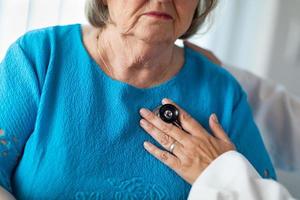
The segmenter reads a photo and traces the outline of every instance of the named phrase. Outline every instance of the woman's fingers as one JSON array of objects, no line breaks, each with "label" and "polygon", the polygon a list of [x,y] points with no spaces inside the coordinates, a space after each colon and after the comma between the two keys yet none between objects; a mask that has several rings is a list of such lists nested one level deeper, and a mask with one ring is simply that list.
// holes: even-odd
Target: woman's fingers
[{"label": "woman's fingers", "polygon": [[195,137],[207,136],[209,136],[208,135],[207,131],[203,128],[201,124],[199,123],[185,111],[181,108],[175,103],[169,99],[165,98],[162,101],[163,104],[172,104],[178,108],[179,110],[180,116],[179,114],[180,119],[179,120],[181,123],[181,125],[185,131],[186,131],[192,135],[197,136]]},{"label": "woman's fingers", "polygon": [[179,169],[180,165],[180,161],[177,157],[166,151],[160,149],[154,145],[149,142],[144,142],[144,148],[151,154],[165,164],[171,168],[176,171]]},{"label": "woman's fingers", "polygon": [[146,120],[145,119],[141,119],[140,122],[141,127],[147,132],[160,144],[167,150],[174,154],[175,155],[180,158],[182,158],[183,155],[182,150],[182,145],[173,138],[170,136],[164,133],[150,123]]},{"label": "woman's fingers", "polygon": [[172,124],[169,124],[163,121],[157,116],[152,112],[147,109],[144,109],[144,108],[140,110],[140,113],[145,120],[146,120],[162,132],[173,138],[184,146],[190,145],[190,142],[189,135],[182,130]]}]

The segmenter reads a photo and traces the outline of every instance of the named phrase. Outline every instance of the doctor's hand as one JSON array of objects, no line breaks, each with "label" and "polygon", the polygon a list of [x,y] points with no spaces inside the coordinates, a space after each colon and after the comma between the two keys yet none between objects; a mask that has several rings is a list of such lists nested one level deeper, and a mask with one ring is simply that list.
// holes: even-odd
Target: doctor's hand
[{"label": "doctor's hand", "polygon": [[179,118],[183,130],[172,124],[169,124],[163,121],[152,112],[144,108],[140,110],[140,113],[143,118],[140,122],[141,127],[155,139],[165,149],[161,149],[149,142],[144,141],[144,148],[151,154],[173,170],[186,181],[191,184],[192,184],[211,162],[224,153],[231,150],[235,150],[235,147],[226,134],[219,123],[215,114],[212,114],[209,119],[209,125],[214,135],[211,135],[194,119],[177,105],[167,98],[162,101],[163,104],[172,104],[178,108],[180,113]]}]

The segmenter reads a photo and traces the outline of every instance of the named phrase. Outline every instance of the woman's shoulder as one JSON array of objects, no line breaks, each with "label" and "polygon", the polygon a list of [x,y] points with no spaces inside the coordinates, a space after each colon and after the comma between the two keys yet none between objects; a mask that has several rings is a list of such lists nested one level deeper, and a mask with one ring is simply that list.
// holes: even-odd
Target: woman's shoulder
[{"label": "woman's shoulder", "polygon": [[49,47],[54,44],[59,44],[60,42],[70,38],[73,34],[70,33],[76,33],[76,31],[80,26],[80,24],[71,24],[69,25],[59,25],[47,27],[31,30],[25,33],[25,34],[18,38],[16,42],[20,44],[25,49],[32,46],[34,47],[38,47],[42,45],[48,45]]},{"label": "woman's shoulder", "polygon": [[[68,51],[61,51],[64,49],[69,48],[68,44],[72,43],[74,41],[71,41],[78,32],[74,30],[79,30],[80,26],[79,24],[74,24],[70,25],[60,26],[55,26],[37,29],[29,31],[20,37],[13,43],[9,47],[4,58],[1,63],[7,64],[6,68],[14,68],[16,65],[20,71],[22,67],[23,71],[25,68],[29,70],[35,71],[38,79],[42,82],[48,70],[49,64],[57,54],[58,55],[64,54]],[[55,58],[56,60],[64,57],[60,56]]]},{"label": "woman's shoulder", "polygon": [[58,56],[64,54],[68,54],[72,48],[75,44],[81,40],[77,39],[80,37],[80,24],[71,24],[69,25],[60,25],[42,28],[37,29],[28,31],[16,40],[7,51],[7,55],[14,49],[19,48],[30,62],[31,62],[33,66],[39,67],[45,71],[53,58],[56,60],[64,57]]}]

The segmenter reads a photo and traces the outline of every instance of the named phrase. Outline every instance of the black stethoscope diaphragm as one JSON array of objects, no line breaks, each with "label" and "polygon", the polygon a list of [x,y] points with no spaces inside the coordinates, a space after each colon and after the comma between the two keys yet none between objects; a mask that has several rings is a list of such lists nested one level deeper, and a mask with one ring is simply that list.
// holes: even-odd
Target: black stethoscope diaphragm
[{"label": "black stethoscope diaphragm", "polygon": [[178,127],[182,129],[181,124],[179,118],[179,109],[175,106],[171,104],[165,104],[156,108],[153,112],[165,122],[167,123],[171,123]]}]

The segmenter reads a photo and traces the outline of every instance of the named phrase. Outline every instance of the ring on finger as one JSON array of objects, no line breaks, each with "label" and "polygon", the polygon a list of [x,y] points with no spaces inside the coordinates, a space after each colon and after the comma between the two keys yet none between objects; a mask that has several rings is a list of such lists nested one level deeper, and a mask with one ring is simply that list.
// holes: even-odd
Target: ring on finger
[{"label": "ring on finger", "polygon": [[174,149],[176,145],[176,141],[172,143],[169,148],[169,152],[173,153]]}]

